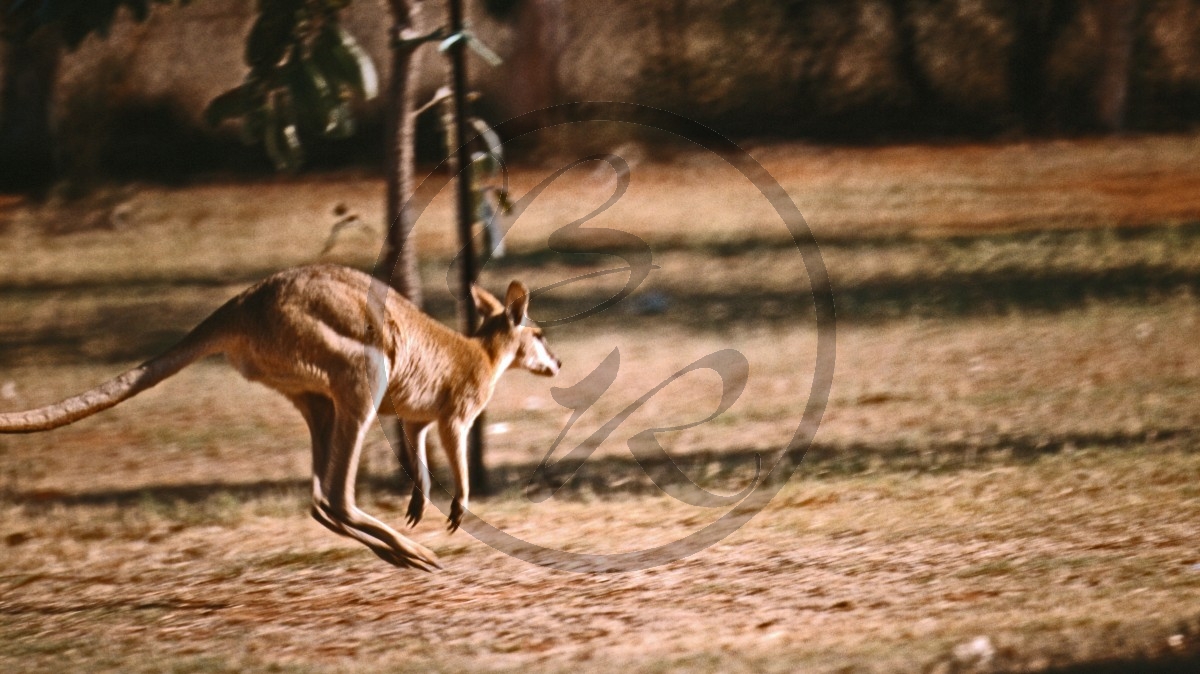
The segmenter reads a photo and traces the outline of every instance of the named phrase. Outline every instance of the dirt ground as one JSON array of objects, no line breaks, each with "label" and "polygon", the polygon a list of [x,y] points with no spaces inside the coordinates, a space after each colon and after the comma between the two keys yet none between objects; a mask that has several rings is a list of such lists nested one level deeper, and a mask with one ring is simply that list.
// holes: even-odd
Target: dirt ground
[{"label": "dirt ground", "polygon": [[[792,144],[749,148],[793,198],[820,242],[837,309],[836,372],[816,442],[769,505],[725,539],[688,557],[637,571],[596,574],[557,570],[514,558],[462,531],[449,535],[436,509],[409,534],[437,552],[446,569],[434,574],[394,570],[354,543],[331,534],[307,516],[307,431],[287,401],[240,378],[219,360],[206,361],[113,410],[49,434],[0,437],[0,664],[12,671],[864,671],[1198,671],[1200,665],[1200,342],[1194,338],[1200,315],[1200,138],[1177,136],[984,146],[835,149]],[[717,419],[660,438],[689,481],[716,494],[735,494],[753,480],[756,453],[771,466],[795,433],[809,396],[818,345],[808,277],[798,251],[756,188],[719,159],[686,153],[634,162],[628,195],[588,225],[633,232],[649,244],[657,267],[631,297],[604,313],[548,331],[565,367],[557,381],[507,374],[487,414],[488,457],[495,494],[473,501],[477,516],[508,534],[544,548],[590,554],[629,553],[679,540],[741,507],[701,508],[680,501],[690,485],[658,463],[640,467],[625,443],[638,431],[698,422],[718,406],[721,381],[700,371],[670,384],[629,416],[552,499],[530,477],[571,416],[549,393],[582,380],[616,347],[622,363],[615,383],[561,440],[556,460],[677,370],[720,349],[737,349],[751,365],[744,393]],[[379,248],[382,184],[371,175],[339,174],[236,184],[113,186],[81,201],[0,199],[0,410],[32,408],[94,385],[166,347],[238,289],[275,269],[322,259],[370,268]],[[546,249],[550,233],[605,201],[616,182],[604,169],[586,165],[562,177],[512,226],[509,257],[487,264],[482,281],[496,289],[515,276],[539,286],[614,266],[614,257],[560,256]],[[417,228],[429,310],[444,321],[454,321],[447,271],[454,247],[445,198],[438,197]],[[400,525],[406,504],[382,430],[370,436],[360,488],[365,509]],[[533,317],[546,323],[582,311],[618,291],[625,278],[616,273],[564,286],[535,300]],[[323,255],[340,202],[366,224],[344,230]],[[518,196],[556,167],[525,166],[511,176]]]}]

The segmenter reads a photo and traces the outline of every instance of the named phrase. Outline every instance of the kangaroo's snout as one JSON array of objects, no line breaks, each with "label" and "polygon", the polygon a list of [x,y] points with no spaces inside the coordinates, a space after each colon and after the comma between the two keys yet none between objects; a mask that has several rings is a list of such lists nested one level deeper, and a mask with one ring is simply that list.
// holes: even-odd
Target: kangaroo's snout
[{"label": "kangaroo's snout", "polygon": [[545,367],[534,373],[541,376],[552,377],[556,376],[561,368],[562,362],[558,357],[552,357],[549,363]]}]

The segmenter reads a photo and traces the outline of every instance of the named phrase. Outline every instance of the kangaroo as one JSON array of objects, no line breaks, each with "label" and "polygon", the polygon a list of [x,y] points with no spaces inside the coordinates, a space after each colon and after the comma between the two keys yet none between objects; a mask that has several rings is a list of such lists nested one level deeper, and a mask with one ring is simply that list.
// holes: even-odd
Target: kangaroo
[{"label": "kangaroo", "polygon": [[469,500],[466,448],[467,432],[490,399],[500,375],[512,366],[543,376],[555,376],[562,364],[547,348],[542,331],[528,319],[529,290],[517,280],[510,284],[503,304],[480,286],[471,290],[483,322],[472,337],[464,336],[439,323],[379,281],[357,270],[327,264],[288,269],[265,279],[228,301],[165,353],[93,389],[55,404],[27,411],[0,414],[0,433],[29,433],[61,427],[111,407],[163,381],[199,359],[220,353],[246,378],[277,390],[296,406],[309,426],[312,448],[312,517],[333,532],[358,540],[390,564],[430,571],[441,566],[433,552],[359,509],[355,500],[355,482],[363,440],[384,396],[388,396],[410,442],[409,465],[417,469],[406,519],[413,525],[420,521],[430,488],[425,442],[428,430],[435,425],[452,470],[455,492],[448,519],[451,532],[459,527]]}]

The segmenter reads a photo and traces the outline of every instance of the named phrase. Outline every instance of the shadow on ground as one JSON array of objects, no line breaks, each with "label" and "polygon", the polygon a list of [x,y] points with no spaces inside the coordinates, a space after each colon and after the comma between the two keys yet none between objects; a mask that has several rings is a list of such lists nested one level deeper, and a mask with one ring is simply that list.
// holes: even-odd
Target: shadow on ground
[{"label": "shadow on ground", "polygon": [[[557,464],[545,479],[532,480],[538,464],[504,464],[488,469],[491,494],[543,494],[548,490],[565,499],[647,494],[697,486],[730,494],[747,486],[754,477],[756,457],[761,457],[763,482],[774,483],[793,477],[815,479],[875,472],[944,472],[998,465],[1031,462],[1063,452],[1144,450],[1148,448],[1195,450],[1200,431],[1180,428],[1155,430],[1142,433],[1070,434],[1055,436],[1000,436],[976,442],[937,442],[919,445],[852,443],[813,446],[804,454],[762,449],[748,449],[683,454],[660,461],[636,460],[631,456],[601,457],[580,465]],[[149,501],[198,503],[216,496],[231,496],[238,500],[284,495],[306,498],[312,486],[309,478],[296,479],[161,485],[89,492],[37,491],[0,491],[2,500],[36,509],[60,506],[135,505]],[[370,475],[359,478],[367,493],[407,494],[412,482],[403,475]]]},{"label": "shadow on ground", "polygon": [[[1100,302],[1150,304],[1184,293],[1200,296],[1200,270],[1139,264],[1093,272],[1009,269],[931,276],[880,277],[857,283],[837,285],[832,289],[838,321],[874,323],[912,316],[949,318],[1062,312]],[[166,305],[162,300],[148,300],[145,304],[123,300],[105,304],[103,298],[86,319],[44,330],[30,330],[22,325],[0,325],[0,367],[29,362],[123,362],[148,358],[171,346],[221,303],[192,295]],[[672,326],[721,331],[732,325],[814,325],[814,300],[805,288],[794,292],[770,291],[674,294],[661,300],[662,307],[645,313],[635,298],[587,318],[590,330],[621,326],[668,329]],[[596,294],[562,298],[540,297],[535,319],[575,315],[601,304],[610,296]],[[455,306],[449,301],[434,300],[426,308],[439,319],[453,323]],[[35,297],[38,291],[23,289],[22,294]],[[120,295],[118,288],[108,288],[113,298]]]}]

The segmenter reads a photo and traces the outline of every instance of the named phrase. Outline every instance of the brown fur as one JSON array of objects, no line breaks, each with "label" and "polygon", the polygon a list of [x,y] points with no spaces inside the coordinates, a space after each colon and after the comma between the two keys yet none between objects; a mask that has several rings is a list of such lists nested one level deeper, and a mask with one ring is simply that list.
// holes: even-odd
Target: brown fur
[{"label": "brown fur", "polygon": [[519,281],[511,283],[504,305],[478,286],[472,292],[484,321],[474,338],[465,337],[439,323],[380,282],[354,269],[324,265],[290,269],[269,277],[226,303],[169,351],[100,386],[56,404],[29,411],[0,414],[0,432],[35,432],[59,427],[109,408],[151,387],[204,356],[221,352],[249,380],[260,382],[282,393],[297,407],[309,425],[313,448],[313,517],[329,529],[362,542],[388,563],[428,570],[439,566],[434,554],[356,507],[354,485],[363,437],[386,394],[412,440],[414,466],[420,468],[407,516],[412,524],[420,520],[429,486],[424,435],[436,425],[456,482],[450,517],[450,530],[458,528],[469,501],[465,435],[490,399],[499,376],[512,365],[552,377],[562,364],[547,351],[539,329],[525,324],[529,293]]}]

